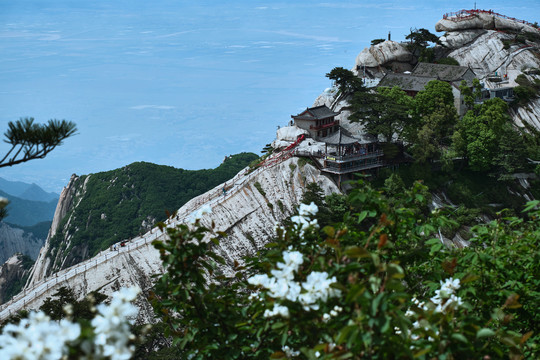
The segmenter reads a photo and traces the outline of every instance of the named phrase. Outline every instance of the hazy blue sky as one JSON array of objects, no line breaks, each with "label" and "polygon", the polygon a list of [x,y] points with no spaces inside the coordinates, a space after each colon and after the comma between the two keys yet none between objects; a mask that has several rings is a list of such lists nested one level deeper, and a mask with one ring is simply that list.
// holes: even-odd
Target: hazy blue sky
[{"label": "hazy blue sky", "polygon": [[[474,1],[423,0],[419,1],[242,1],[104,0],[100,1],[52,0],[0,0],[0,134],[5,131],[7,122],[31,115],[40,123],[52,118],[72,120],[78,124],[79,133],[44,159],[1,170],[0,176],[7,179],[38,183],[47,190],[59,192],[73,173],[84,174],[114,169],[140,160],[189,169],[211,168],[219,165],[225,155],[246,151],[259,153],[262,147],[274,139],[277,126],[287,124],[291,116],[311,105],[316,98],[330,83],[324,74],[337,65],[352,69],[357,54],[375,38],[386,38],[390,30],[393,40],[403,40],[411,27],[426,28],[433,32],[435,23],[447,12],[474,8]],[[488,9],[533,22],[540,21],[540,0],[498,1],[477,1],[477,8]],[[0,146],[1,155],[9,149],[3,142]]]}]

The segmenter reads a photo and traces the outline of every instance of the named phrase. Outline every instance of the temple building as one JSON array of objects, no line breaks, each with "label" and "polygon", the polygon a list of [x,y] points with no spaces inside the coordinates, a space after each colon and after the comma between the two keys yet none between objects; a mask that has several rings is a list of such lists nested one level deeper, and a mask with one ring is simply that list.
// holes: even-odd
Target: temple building
[{"label": "temple building", "polygon": [[337,131],[339,127],[339,120],[335,120],[335,118],[339,113],[334,112],[325,105],[309,108],[297,115],[291,115],[292,120],[293,119],[296,126],[307,131],[313,139],[316,139],[328,136]]},{"label": "temple building", "polygon": [[[310,156],[318,158],[319,164],[322,160],[321,170],[328,173],[338,175],[341,182],[341,175],[350,174],[375,169],[383,166],[382,157],[383,153],[378,147],[378,142],[376,138],[367,134],[354,135],[342,127],[335,118],[339,114],[333,111],[325,105],[309,108],[297,115],[291,115],[296,127],[307,131],[309,137],[319,143],[324,143],[324,154],[321,150],[316,154],[310,154]],[[302,153],[297,150],[297,154]]]},{"label": "temple building", "polygon": [[383,153],[378,147],[376,138],[366,134],[362,135],[361,138],[354,137],[341,127],[336,132],[324,139],[325,145],[325,151],[323,171],[338,175],[364,171],[382,167],[383,163],[382,159]]}]

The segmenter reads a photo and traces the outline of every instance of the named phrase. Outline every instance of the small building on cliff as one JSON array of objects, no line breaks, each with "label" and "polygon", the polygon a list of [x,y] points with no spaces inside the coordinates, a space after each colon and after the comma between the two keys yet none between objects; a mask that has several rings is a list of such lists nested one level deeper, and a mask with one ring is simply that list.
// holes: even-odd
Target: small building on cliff
[{"label": "small building on cliff", "polygon": [[296,115],[291,115],[295,125],[300,128],[306,130],[312,138],[316,139],[330,135],[338,130],[339,126],[339,120],[334,119],[339,113],[333,111],[325,105],[315,107],[308,108],[304,111]]},{"label": "small building on cliff", "polygon": [[[340,180],[342,175],[375,169],[383,166],[382,158],[383,152],[379,149],[377,138],[366,134],[354,136],[341,126],[335,118],[339,113],[333,111],[325,105],[309,108],[297,115],[292,115],[295,126],[308,132],[309,136],[319,143],[324,143],[324,153],[318,150],[317,154],[306,152],[308,155],[321,158],[322,162],[321,170],[328,173],[339,175]],[[296,151],[297,155],[304,152]]]}]

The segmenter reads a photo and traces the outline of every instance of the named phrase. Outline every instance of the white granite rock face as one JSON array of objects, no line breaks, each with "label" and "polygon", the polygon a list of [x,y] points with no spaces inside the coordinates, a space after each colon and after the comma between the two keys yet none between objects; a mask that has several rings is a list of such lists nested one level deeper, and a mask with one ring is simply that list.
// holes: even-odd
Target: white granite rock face
[{"label": "white granite rock face", "polygon": [[538,29],[519,21],[504,18],[491,14],[485,13],[481,13],[477,15],[457,20],[447,19],[442,19],[436,23],[435,30],[439,32],[444,31],[459,31],[475,29],[481,29],[492,30],[496,29],[501,30],[524,31],[529,32],[539,32]]},{"label": "white granite rock face", "polygon": [[9,286],[15,282],[20,281],[29,270],[25,270],[23,266],[22,260],[22,256],[20,253],[16,253],[9,258],[4,264],[0,266],[0,304],[6,301],[6,291]]},{"label": "white granite rock face", "polygon": [[471,30],[457,31],[448,32],[439,38],[439,39],[443,45],[450,49],[457,49],[472,42],[478,37],[485,33],[485,30],[475,29]]},{"label": "white granite rock face", "polygon": [[21,229],[12,227],[0,221],[0,264],[3,263],[15,253],[21,253],[28,256],[33,259],[37,257],[40,249],[44,242],[44,238],[38,239],[32,233],[28,233]]},{"label": "white granite rock face", "polygon": [[518,127],[524,127],[524,123],[527,123],[533,127],[538,131],[540,131],[540,98],[536,98],[530,103],[526,106],[511,110],[511,114],[513,119],[515,123]]},{"label": "white granite rock face", "polygon": [[[318,183],[326,195],[339,191],[335,184],[312,165],[299,166],[297,158],[292,158],[271,167],[261,168],[249,174],[245,169],[229,181],[186,203],[169,222],[170,226],[184,222],[195,212],[204,205],[211,205],[212,213],[204,216],[201,222],[208,227],[213,220],[216,230],[225,232],[229,235],[220,241],[217,252],[226,259],[227,264],[220,270],[229,275],[235,260],[240,262],[243,256],[253,254],[272,238],[276,224],[291,215],[303,195],[307,183],[314,182]],[[165,235],[155,228],[141,237],[132,240],[124,247],[119,247],[117,251],[107,250],[82,263],[46,277],[43,271],[47,268],[46,259],[37,259],[45,263],[36,266],[34,272],[34,281],[29,283],[22,294],[0,308],[0,320],[24,307],[34,309],[38,307],[61,286],[70,286],[80,298],[97,288],[101,292],[108,295],[120,287],[137,284],[144,290],[148,290],[152,284],[151,275],[163,272],[158,252],[150,244],[153,239],[165,239]],[[153,315],[147,303],[141,302],[139,305],[143,310],[139,318],[148,321]],[[225,185],[228,190],[224,197],[222,190]]]},{"label": "white granite rock face", "polygon": [[[503,33],[491,30],[487,30],[485,33],[479,36],[470,43],[451,51],[448,56],[455,58],[462,66],[467,66],[471,67],[479,79],[489,88],[496,88],[498,85],[488,81],[487,76],[495,73],[508,75],[508,81],[499,85],[504,87],[514,87],[518,85],[515,81],[516,77],[520,75],[525,68],[540,68],[540,61],[538,45],[528,46],[529,47],[512,46],[508,49],[504,49],[503,40],[507,40],[512,39],[513,35]],[[540,129],[540,99],[535,99],[526,106],[511,110],[511,115],[516,126],[523,128],[525,122],[537,129]],[[540,77],[536,75],[529,75],[530,80]]]},{"label": "white granite rock face", "polygon": [[51,260],[45,256],[47,253],[50,245],[50,241],[52,237],[56,232],[60,223],[67,213],[73,204],[73,200],[77,191],[84,191],[84,186],[81,190],[76,184],[79,177],[73,173],[66,187],[64,187],[60,195],[53,219],[51,227],[44,245],[41,247],[34,266],[32,269],[28,280],[26,286],[30,286],[42,280],[51,264]]},{"label": "white granite rock face", "polygon": [[271,146],[274,148],[279,148],[286,147],[292,143],[297,140],[298,136],[305,134],[308,134],[308,131],[302,129],[295,126],[289,126],[283,127],[277,130],[277,135],[276,139],[272,142]]},{"label": "white granite rock face", "polygon": [[540,62],[534,52],[538,50],[533,47],[527,48],[522,48],[514,46],[504,50],[503,40],[511,39],[511,35],[490,30],[476,38],[473,42],[452,51],[447,55],[454,58],[463,66],[470,66],[479,78],[483,78],[487,75],[495,72],[504,73],[511,70],[516,70],[520,72],[524,67],[538,67]]},{"label": "white granite rock face", "polygon": [[468,19],[462,19],[458,21],[455,21],[447,19],[442,19],[437,22],[434,29],[438,32],[445,31],[455,31],[475,29],[493,29],[494,27],[493,15],[483,14],[479,14],[479,16],[475,16]]},{"label": "white granite rock face", "polygon": [[384,64],[395,61],[400,62],[408,62],[412,60],[412,54],[400,44],[396,42],[388,40],[365,49],[357,56],[355,64],[358,67],[377,67]]}]

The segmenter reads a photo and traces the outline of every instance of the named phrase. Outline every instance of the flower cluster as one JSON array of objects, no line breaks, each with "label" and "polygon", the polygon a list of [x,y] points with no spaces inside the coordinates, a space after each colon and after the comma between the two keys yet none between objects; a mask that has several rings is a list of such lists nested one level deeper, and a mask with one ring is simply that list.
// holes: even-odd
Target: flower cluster
[{"label": "flower cluster", "polygon": [[326,322],[330,320],[331,318],[336,316],[343,310],[341,306],[336,305],[330,312],[329,314],[327,313],[323,314],[323,321]]},{"label": "flower cluster", "polygon": [[296,351],[290,348],[290,347],[286,345],[282,347],[282,350],[285,354],[287,358],[291,358],[296,357],[300,355],[300,351]]},{"label": "flower cluster", "polygon": [[[339,296],[340,292],[329,286],[337,281],[335,277],[329,278],[327,272],[313,272],[308,275],[305,282],[299,283],[294,280],[294,273],[298,271],[299,266],[303,263],[303,258],[301,253],[297,251],[285,251],[282,253],[284,262],[278,262],[275,269],[271,271],[272,278],[265,274],[252,276],[248,279],[248,283],[255,286],[261,286],[269,291],[269,295],[274,298],[283,300],[298,301],[302,304],[305,310],[318,310],[319,306],[316,302],[320,300],[325,301],[330,297]],[[267,317],[278,315],[288,317],[288,308],[285,312],[286,307],[274,304],[274,310],[266,310],[265,315]]]},{"label": "flower cluster", "polygon": [[267,309],[264,313],[264,317],[272,317],[278,315],[285,318],[289,318],[290,315],[289,310],[286,306],[279,305],[275,303],[274,302],[274,306],[272,310]]},{"label": "flower cluster", "polygon": [[74,324],[67,320],[55,321],[51,321],[50,317],[42,312],[30,312],[28,319],[22,319],[17,325],[11,324],[7,324],[4,328],[3,333],[0,337],[0,359],[59,359],[68,354],[68,348],[66,344],[75,340],[81,335],[81,329],[79,324]]},{"label": "flower cluster", "polygon": [[80,337],[84,332],[80,325],[65,319],[58,321],[54,321],[48,316],[42,312],[30,312],[28,319],[22,319],[18,325],[8,323],[0,336],[0,359],[33,359],[56,360],[68,357],[70,347],[78,348],[81,359],[108,358],[114,360],[130,359],[133,354],[134,348],[128,344],[133,336],[130,331],[129,325],[126,319],[137,315],[137,308],[131,304],[139,292],[139,288],[130,288],[121,290],[114,294],[110,305],[101,304],[97,306],[98,315],[91,322],[94,338],[81,341]]},{"label": "flower cluster", "polygon": [[431,302],[436,305],[435,312],[446,312],[449,310],[455,310],[464,303],[461,298],[455,295],[455,291],[460,288],[460,280],[458,279],[449,278],[444,281],[440,281],[441,287],[440,289],[435,291],[435,296],[431,298]]},{"label": "flower cluster", "polygon": [[291,217],[291,221],[296,224],[299,228],[299,235],[302,236],[307,229],[311,227],[318,228],[318,224],[316,219],[311,220],[311,217],[317,214],[318,208],[316,204],[312,202],[310,205],[300,204],[299,215]]},{"label": "flower cluster", "polygon": [[132,318],[137,315],[138,309],[131,303],[137,296],[140,291],[136,286],[131,288],[124,288],[113,295],[113,299],[109,305],[101,304],[97,306],[98,315],[93,319],[91,323],[95,330],[94,346],[96,346],[96,353],[101,356],[108,357],[119,360],[126,359],[130,359],[134,351],[134,347],[128,344],[133,336],[130,331],[130,327],[126,319]]}]

